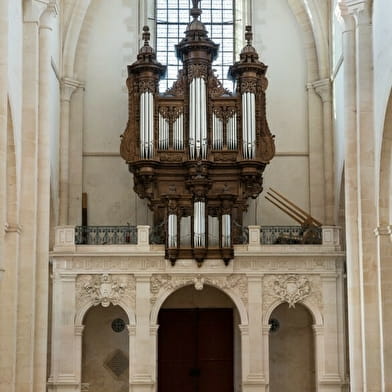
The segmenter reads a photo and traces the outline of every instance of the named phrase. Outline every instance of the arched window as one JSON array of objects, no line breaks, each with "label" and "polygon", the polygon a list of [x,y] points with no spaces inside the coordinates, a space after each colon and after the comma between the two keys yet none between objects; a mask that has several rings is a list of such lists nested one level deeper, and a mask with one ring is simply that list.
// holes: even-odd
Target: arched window
[{"label": "arched window", "polygon": [[[175,46],[184,36],[184,31],[191,18],[188,11],[192,8],[192,0],[156,0],[156,48],[158,61],[168,66],[167,79],[161,81],[160,89],[163,91],[170,87],[177,78],[178,71],[183,66],[176,57],[175,50]],[[200,19],[205,25],[211,39],[220,45],[219,50],[219,54],[213,65],[217,75],[222,82],[225,88],[232,89],[232,82],[227,79],[227,73],[229,66],[234,62],[234,52],[235,44],[234,40],[235,32],[235,0],[203,0],[200,5],[203,11]]]}]

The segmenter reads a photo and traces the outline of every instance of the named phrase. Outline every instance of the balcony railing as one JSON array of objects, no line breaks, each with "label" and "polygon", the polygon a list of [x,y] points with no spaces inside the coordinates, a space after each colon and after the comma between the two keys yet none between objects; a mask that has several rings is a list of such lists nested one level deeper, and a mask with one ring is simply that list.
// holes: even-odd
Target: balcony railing
[{"label": "balcony railing", "polygon": [[75,244],[80,245],[84,244],[91,245],[122,244],[137,244],[137,226],[75,226]]},{"label": "balcony railing", "polygon": [[[135,251],[145,251],[151,248],[150,246],[157,243],[154,239],[149,226],[140,226],[61,226],[56,228],[55,243],[54,250],[62,252],[75,251],[77,246],[92,245],[125,245],[132,246]],[[246,228],[246,235],[243,239],[242,244],[247,246],[249,250],[258,250],[262,246],[279,245],[291,244],[306,245],[321,245],[340,249],[340,228],[335,226],[324,226],[320,228],[313,229],[309,232],[298,226],[250,226]],[[306,242],[304,237],[307,237]]]},{"label": "balcony railing", "polygon": [[260,226],[260,243],[264,245],[281,244],[322,244],[322,227],[314,227],[306,229],[300,226]]}]

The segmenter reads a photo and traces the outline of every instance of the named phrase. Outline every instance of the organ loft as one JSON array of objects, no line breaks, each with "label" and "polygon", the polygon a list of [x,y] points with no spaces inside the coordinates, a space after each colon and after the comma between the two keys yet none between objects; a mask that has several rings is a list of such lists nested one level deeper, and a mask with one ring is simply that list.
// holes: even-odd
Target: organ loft
[{"label": "organ loft", "polygon": [[155,52],[149,43],[150,35],[148,27],[143,28],[144,45],[139,51],[136,62],[128,66],[129,119],[122,137],[120,152],[133,175],[134,189],[140,198],[147,199],[149,207],[153,212],[154,226],[161,228],[161,234],[165,244],[165,256],[174,264],[177,259],[195,259],[199,267],[206,258],[221,259],[227,264],[234,257],[233,245],[242,242],[242,216],[247,208],[249,198],[256,198],[262,191],[264,169],[275,154],[274,140],[267,123],[265,92],[268,84],[265,74],[268,67],[261,62],[252,42],[251,26],[247,26],[245,36],[247,43],[240,53],[240,60],[229,67],[229,77],[233,80],[234,92],[226,90],[213,72],[212,63],[218,54],[219,46],[210,39],[204,25],[199,19],[202,12],[198,0],[193,0],[193,7],[190,12],[193,19],[187,26],[184,37],[175,47],[176,53],[183,66],[174,85],[164,93],[159,93],[159,80],[165,76],[166,68],[156,60]]}]

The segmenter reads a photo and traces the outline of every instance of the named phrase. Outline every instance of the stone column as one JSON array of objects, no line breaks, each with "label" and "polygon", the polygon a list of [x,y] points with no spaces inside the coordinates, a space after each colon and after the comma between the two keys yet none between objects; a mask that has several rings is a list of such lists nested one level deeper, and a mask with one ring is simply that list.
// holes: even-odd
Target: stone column
[{"label": "stone column", "polygon": [[248,353],[249,359],[249,373],[243,375],[245,381],[261,385],[257,385],[257,390],[263,390],[265,381],[263,350],[262,319],[263,312],[262,309],[262,275],[257,276],[253,275],[248,277],[248,318],[249,316],[248,325],[249,347],[250,349]]},{"label": "stone column", "polygon": [[307,86],[308,112],[308,116],[309,164],[309,187],[310,191],[309,196],[309,204],[310,214],[323,223],[325,220],[325,184],[323,176],[320,174],[324,173],[323,156],[323,147],[322,143],[323,137],[323,127],[321,119],[322,117],[322,107],[320,103],[320,100],[316,93],[312,83],[308,83]]},{"label": "stone column", "polygon": [[68,78],[63,78],[61,82],[61,109],[60,120],[61,118],[60,127],[60,147],[61,145],[60,154],[60,202],[59,225],[68,225],[69,203],[69,160],[70,148],[69,150],[70,142],[69,138],[70,126],[70,103],[72,95],[76,89],[82,86],[81,82]]},{"label": "stone column", "polygon": [[56,261],[54,267],[53,295],[52,336],[51,372],[48,383],[50,391],[56,391],[73,392],[77,391],[81,381],[82,339],[83,325],[75,325],[76,305],[76,274],[56,271],[59,266],[66,263],[66,261]]},{"label": "stone column", "polygon": [[3,270],[4,255],[3,251],[4,247],[4,237],[5,233],[3,229],[6,222],[6,178],[7,142],[7,112],[8,72],[8,0],[0,0],[0,231],[0,282]]},{"label": "stone column", "polygon": [[130,381],[130,391],[135,392],[153,392],[155,383],[154,377],[155,371],[155,341],[156,337],[150,335],[150,313],[151,309],[150,298],[150,274],[135,275],[136,281],[136,321],[135,349],[134,356],[138,359],[134,361],[134,369],[132,378]]},{"label": "stone column", "polygon": [[386,226],[379,227],[375,230],[378,246],[378,254],[380,262],[381,276],[382,313],[383,353],[383,376],[385,388],[385,391],[392,390],[392,374],[390,369],[392,369],[392,342],[390,336],[390,332],[392,328],[392,225],[384,225]]},{"label": "stone column", "polygon": [[51,65],[51,49],[54,38],[52,33],[53,25],[58,12],[56,3],[51,1],[41,18],[39,32],[39,119],[38,146],[38,200],[37,223],[37,252],[35,314],[34,357],[34,391],[41,391],[45,389],[47,378],[46,372],[47,364],[47,340],[48,318],[48,304],[49,252],[50,216],[50,135],[53,131],[50,119],[50,114],[53,109],[53,100],[51,93],[50,75],[53,71]]},{"label": "stone column", "polygon": [[[24,4],[23,45],[23,78],[22,149],[23,153],[21,165],[20,220],[23,229],[20,236],[19,263],[19,270],[24,272],[19,275],[17,336],[16,385],[15,390],[19,392],[28,392],[33,391],[35,322],[36,262],[37,195],[38,171],[38,124],[39,102],[39,19],[47,5],[37,0],[26,0]],[[47,296],[47,292],[43,293]]]},{"label": "stone column", "polygon": [[324,224],[331,225],[334,223],[334,168],[333,145],[332,120],[332,105],[331,82],[329,79],[323,79],[313,83],[314,90],[321,98],[323,106],[323,155],[324,177],[324,191],[325,217]]},{"label": "stone column", "polygon": [[371,19],[367,0],[342,0],[339,4],[345,24],[344,39],[345,115],[345,145],[346,219],[348,308],[350,365],[351,391],[365,390],[369,392],[383,391],[382,380],[381,314],[380,281],[380,273],[377,257],[377,249],[373,231],[377,224],[374,144],[373,103],[373,91],[372,68],[373,64]]}]

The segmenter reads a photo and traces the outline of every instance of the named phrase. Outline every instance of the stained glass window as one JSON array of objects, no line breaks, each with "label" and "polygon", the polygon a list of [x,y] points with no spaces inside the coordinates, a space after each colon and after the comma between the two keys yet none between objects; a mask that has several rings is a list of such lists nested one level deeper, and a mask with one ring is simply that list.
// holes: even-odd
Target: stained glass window
[{"label": "stained glass window", "polygon": [[[192,7],[192,0],[156,0],[156,48],[158,61],[168,66],[167,79],[161,81],[160,90],[163,92],[170,87],[177,78],[179,69],[182,68],[182,63],[176,58],[174,46],[184,37],[186,26],[191,20],[189,12]],[[215,73],[222,82],[225,88],[232,90],[232,82],[226,78],[229,66],[234,62],[234,0],[202,0],[200,4],[202,11],[201,20],[205,25],[209,36],[214,42],[219,44],[219,50],[217,59],[213,62],[213,67],[216,71]]]}]

